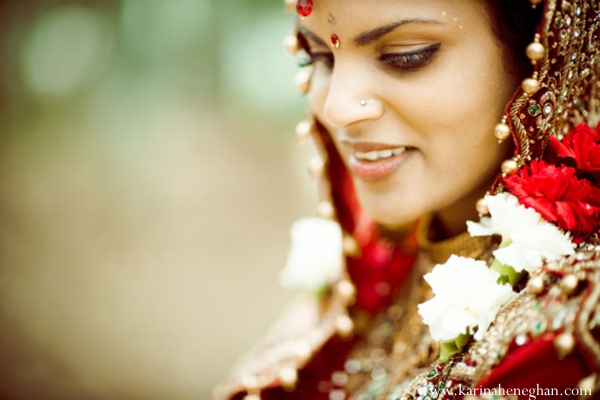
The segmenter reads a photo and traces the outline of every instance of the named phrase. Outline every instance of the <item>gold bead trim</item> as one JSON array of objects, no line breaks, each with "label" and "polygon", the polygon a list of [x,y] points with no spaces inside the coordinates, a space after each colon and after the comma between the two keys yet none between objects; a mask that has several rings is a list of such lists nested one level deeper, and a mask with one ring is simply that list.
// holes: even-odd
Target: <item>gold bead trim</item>
[{"label": "gold bead trim", "polygon": [[313,122],[308,120],[304,120],[297,124],[295,131],[297,141],[300,143],[306,142],[311,136],[314,128],[314,124]]},{"label": "gold bead trim", "polygon": [[499,124],[496,125],[495,130],[495,135],[499,142],[500,143],[510,137],[510,129],[508,125],[507,124],[507,118],[508,117],[504,116]]},{"label": "gold bead trim", "polygon": [[559,359],[562,360],[567,356],[574,350],[576,341],[572,333],[570,332],[564,332],[556,337],[554,341],[554,347]]},{"label": "gold bead trim", "polygon": [[294,56],[300,49],[300,44],[296,32],[292,32],[284,38],[283,42],[284,48],[289,55]]},{"label": "gold bead trim", "polygon": [[316,179],[320,179],[324,177],[325,169],[325,161],[319,156],[315,156],[310,160],[309,164],[309,168],[308,168],[310,176]]},{"label": "gold bead trim", "polygon": [[486,198],[482,198],[478,200],[476,204],[476,208],[480,217],[481,217],[485,216],[489,214],[489,208],[485,199]]},{"label": "gold bead trim", "polygon": [[[292,12],[296,11],[296,1],[298,0],[285,0],[284,7],[286,11],[288,11]],[[532,1],[534,0],[530,0]]]},{"label": "gold bead trim", "polygon": [[308,66],[303,68],[296,74],[295,79],[295,83],[298,90],[301,94],[306,95],[310,90],[310,86],[312,75],[313,70],[312,66]]},{"label": "gold bead trim", "polygon": [[534,9],[544,0],[529,0],[531,5],[532,5],[533,10]]},{"label": "gold bead trim", "polygon": [[518,162],[513,158],[504,161],[501,166],[501,170],[504,177],[505,176],[510,175],[514,173],[518,170]]}]

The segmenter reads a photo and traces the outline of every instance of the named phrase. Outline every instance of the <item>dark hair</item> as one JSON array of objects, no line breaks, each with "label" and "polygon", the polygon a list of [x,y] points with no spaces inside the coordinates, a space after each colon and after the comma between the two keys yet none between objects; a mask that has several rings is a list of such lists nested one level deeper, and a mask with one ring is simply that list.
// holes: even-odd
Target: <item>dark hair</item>
[{"label": "dark hair", "polygon": [[532,68],[532,64],[525,54],[526,47],[533,41],[536,29],[541,20],[543,4],[533,9],[528,0],[484,0],[488,9],[491,20],[492,28],[504,51],[507,72],[523,78],[531,74]]}]

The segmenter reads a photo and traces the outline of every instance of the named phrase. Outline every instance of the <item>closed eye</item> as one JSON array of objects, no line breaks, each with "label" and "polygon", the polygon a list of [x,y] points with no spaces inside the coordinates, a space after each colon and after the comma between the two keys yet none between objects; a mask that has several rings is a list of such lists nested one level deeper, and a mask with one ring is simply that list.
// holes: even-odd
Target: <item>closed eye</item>
[{"label": "closed eye", "polygon": [[426,66],[432,62],[436,53],[441,46],[441,43],[435,43],[435,44],[416,50],[407,52],[383,54],[379,56],[379,60],[383,63],[399,70],[407,72],[415,71]]}]

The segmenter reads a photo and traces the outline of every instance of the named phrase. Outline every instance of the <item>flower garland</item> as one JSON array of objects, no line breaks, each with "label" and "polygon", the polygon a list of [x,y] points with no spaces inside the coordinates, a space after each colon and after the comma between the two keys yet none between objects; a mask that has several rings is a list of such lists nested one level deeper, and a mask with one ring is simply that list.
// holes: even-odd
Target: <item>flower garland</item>
[{"label": "flower garland", "polygon": [[[435,297],[418,306],[419,313],[430,330],[433,339],[441,343],[440,361],[447,361],[454,354],[460,352],[471,339],[481,340],[499,310],[517,295],[513,288],[528,275],[538,270],[546,263],[574,254],[575,246],[600,229],[600,123],[595,131],[585,124],[577,125],[563,141],[551,137],[544,160],[532,161],[514,174],[504,177],[503,182],[508,191],[484,197],[491,216],[481,218],[480,222],[467,221],[468,234],[474,236],[501,236],[500,246],[493,252],[494,258],[489,267],[485,262],[453,255],[446,263],[437,265],[424,278],[432,288]],[[287,264],[280,277],[283,286],[300,288],[319,296],[340,276],[344,265],[341,227],[337,222],[315,218],[300,219],[292,228],[292,246]]]},{"label": "flower garland", "polygon": [[437,265],[425,278],[433,290],[435,297],[419,306],[419,312],[430,329],[432,337],[441,343],[440,362],[448,361],[451,356],[461,351],[471,338],[480,340],[500,309],[516,296],[512,288],[528,274],[535,272],[546,263],[574,254],[574,247],[600,229],[600,123],[595,131],[585,124],[579,124],[561,141],[552,137],[549,142],[545,160],[533,161],[514,174],[504,178],[503,182],[508,191],[484,198],[491,217],[483,217],[479,223],[468,221],[467,226],[471,236],[501,235],[501,244],[493,253],[494,259],[489,267],[482,261],[453,256],[444,264]]},{"label": "flower garland", "polygon": [[291,228],[292,245],[290,249],[287,262],[280,274],[280,284],[287,288],[298,288],[314,294],[318,297],[322,295],[328,285],[337,280],[344,267],[342,230],[337,222],[319,218],[303,218],[296,221]]},{"label": "flower garland", "polygon": [[[424,321],[430,328],[431,335],[434,340],[441,342],[441,352],[440,359],[446,361],[453,354],[461,350],[473,333],[476,339],[481,339],[484,333],[492,322],[496,314],[502,306],[513,298],[515,294],[510,286],[496,284],[501,275],[496,271],[488,268],[485,262],[453,255],[446,263],[437,265],[432,272],[426,274],[424,278],[432,288],[435,297],[428,301],[419,305],[418,309]],[[463,279],[466,275],[470,279]]]},{"label": "flower garland", "polygon": [[600,123],[595,131],[585,124],[580,124],[573,128],[570,134],[561,141],[551,136],[545,161],[534,161],[516,174],[505,179],[506,188],[517,197],[521,203],[536,210],[547,220],[554,223],[563,230],[572,232],[575,242],[579,243],[591,234],[597,231],[600,224]]}]

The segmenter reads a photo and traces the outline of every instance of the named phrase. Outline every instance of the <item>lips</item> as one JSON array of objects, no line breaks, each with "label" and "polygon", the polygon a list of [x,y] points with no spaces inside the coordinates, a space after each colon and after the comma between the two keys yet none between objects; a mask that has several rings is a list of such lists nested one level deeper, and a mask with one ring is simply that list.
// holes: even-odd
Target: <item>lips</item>
[{"label": "lips", "polygon": [[392,144],[371,142],[346,142],[344,143],[349,149],[349,168],[355,176],[366,181],[373,182],[381,180],[387,177],[400,168],[409,158],[414,148],[407,146],[401,146]]},{"label": "lips", "polygon": [[394,156],[399,155],[406,151],[406,147],[398,147],[398,148],[366,152],[354,152],[354,156],[355,156],[357,160],[364,161],[377,161],[390,158]]}]

